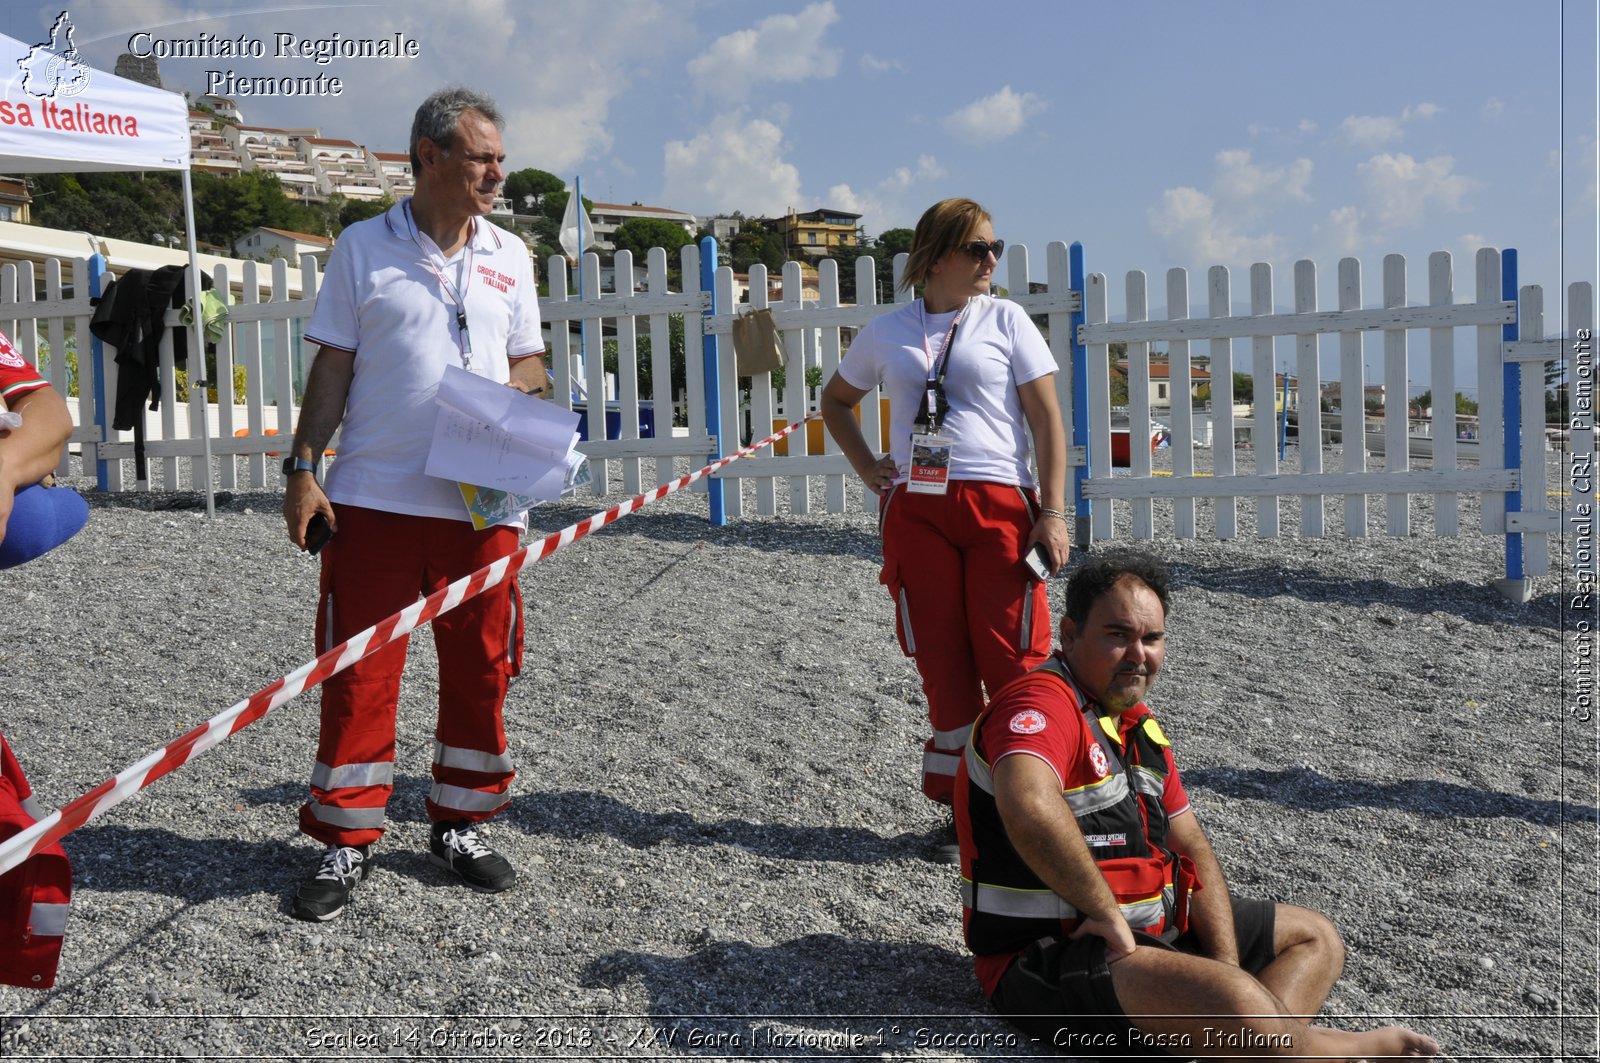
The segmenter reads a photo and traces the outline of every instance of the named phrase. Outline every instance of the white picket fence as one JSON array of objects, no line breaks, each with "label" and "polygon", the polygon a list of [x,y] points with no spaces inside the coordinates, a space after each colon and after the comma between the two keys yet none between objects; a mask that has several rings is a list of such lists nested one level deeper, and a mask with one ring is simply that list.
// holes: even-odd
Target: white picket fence
[{"label": "white picket fence", "polygon": [[[1515,303],[1501,298],[1501,253],[1479,251],[1472,301],[1455,302],[1452,259],[1443,251],[1430,257],[1428,305],[1408,306],[1403,257],[1390,255],[1383,263],[1382,308],[1365,308],[1359,262],[1338,263],[1338,309],[1318,310],[1315,264],[1294,265],[1294,313],[1275,313],[1271,267],[1250,270],[1250,314],[1233,315],[1229,272],[1214,266],[1207,278],[1209,317],[1190,319],[1188,276],[1180,269],[1167,273],[1167,320],[1149,320],[1145,275],[1126,276],[1126,321],[1109,322],[1106,279],[1093,273],[1074,291],[1067,246],[1051,242],[1040,279],[1033,276],[1027,247],[1008,248],[1005,275],[1014,300],[1044,320],[1058,365],[1056,384],[1069,440],[1080,417],[1087,420],[1087,445],[1072,448],[1071,464],[1087,469],[1078,506],[1079,540],[1111,537],[1115,505],[1131,505],[1134,537],[1157,535],[1158,499],[1178,538],[1201,534],[1197,501],[1210,499],[1213,535],[1239,535],[1238,503],[1253,499],[1258,536],[1282,534],[1282,501],[1298,498],[1298,533],[1311,538],[1327,534],[1326,500],[1343,499],[1343,535],[1366,535],[1368,497],[1386,497],[1388,533],[1410,535],[1408,496],[1433,495],[1435,535],[1459,535],[1459,497],[1470,491],[1482,496],[1481,532],[1525,536],[1530,577],[1547,571],[1546,537],[1561,519],[1548,505],[1542,430],[1545,364],[1572,357],[1563,342],[1544,339],[1542,290],[1525,286]],[[702,248],[688,245],[679,252],[685,291],[669,291],[667,252],[649,252],[644,291],[604,291],[596,255],[581,261],[583,299],[564,259],[548,261],[549,295],[540,301],[558,400],[581,389],[593,397],[589,455],[596,494],[669,482],[683,458],[696,468],[719,449],[715,423],[726,425],[721,452],[732,452],[745,416],[758,439],[786,411],[815,409],[804,375],[809,363],[831,376],[855,331],[895,304],[876,304],[874,262],[856,262],[857,304],[841,304],[836,263],[821,262],[818,299],[804,299],[798,264],[786,264],[772,309],[791,365],[781,396],[763,374],[741,396],[731,342],[721,342],[719,417],[709,416],[701,337],[729,338],[735,309],[732,271],[717,269],[711,292],[698,291]],[[309,258],[292,293],[287,263],[245,264],[226,333],[217,348],[216,405],[194,388],[184,411],[174,399],[170,333],[162,347],[164,395],[146,430],[152,489],[174,490],[202,483],[205,424],[213,454],[222,456],[216,482],[225,488],[280,485],[276,459],[294,425],[300,380],[312,354],[302,338],[319,277]],[[1431,389],[1438,398],[1431,468],[1412,468],[1404,416],[1389,418],[1383,468],[1369,472],[1361,403],[1347,400],[1341,415],[1341,468],[1324,469],[1321,447],[1299,447],[1296,467],[1279,468],[1272,403],[1256,402],[1247,453],[1236,447],[1231,389],[1234,367],[1247,365],[1258,398],[1273,391],[1275,340],[1290,336],[1296,346],[1301,438],[1322,438],[1320,353],[1324,337],[1336,337],[1342,395],[1362,396],[1366,343],[1381,334],[1383,378],[1392,408],[1400,408],[1411,381],[1410,335],[1426,330]],[[39,281],[28,264],[0,269],[0,325],[30,357],[77,348],[81,416],[71,446],[81,450],[84,470],[110,491],[130,489],[131,434],[101,431],[115,387],[114,351],[106,348],[98,376],[89,355],[90,263],[78,258],[66,266],[52,259]],[[785,456],[767,452],[732,464],[717,474],[730,488],[751,480],[755,513],[776,514],[784,480],[789,510],[808,511],[813,477],[822,477],[826,509],[843,511],[849,490],[866,493],[831,437],[795,433]],[[1129,469],[1111,468],[1108,344],[1128,344],[1130,436],[1138,440],[1151,422],[1149,358],[1153,344],[1166,344],[1172,390],[1172,476],[1156,476],[1148,449],[1134,445]],[[1455,345],[1462,328],[1475,338],[1482,430],[1476,467],[1458,462],[1451,397],[1457,391]],[[1207,344],[1215,414],[1211,476],[1198,472],[1193,424],[1184,386],[1196,344]],[[1504,468],[1503,366],[1521,374],[1523,439],[1520,468]],[[685,315],[687,428],[673,429],[669,329],[672,314]],[[604,341],[616,341],[618,438],[603,439]],[[1593,328],[1592,284],[1569,289],[1569,329]],[[860,405],[867,439],[881,439],[883,406],[871,396]],[[653,391],[640,395],[638,340],[649,337]],[[1087,401],[1074,405],[1074,340],[1083,345]],[[769,306],[766,270],[751,267],[750,301]],[[653,439],[640,437],[641,402],[659,411]],[[65,358],[47,357],[46,376],[65,393]],[[744,514],[744,492],[731,488],[723,497],[727,517]],[[632,256],[620,251],[611,276],[632,277]],[[231,366],[246,368],[245,394],[233,395]],[[1593,432],[1571,439],[1574,453],[1593,453]],[[1501,332],[1516,321],[1521,340],[1506,343]],[[224,291],[233,280],[221,266],[213,278]]]},{"label": "white picket fence", "polygon": [[[1482,533],[1523,535],[1527,577],[1548,573],[1548,535],[1559,528],[1560,512],[1546,503],[1551,487],[1545,455],[1545,365],[1573,358],[1566,343],[1545,339],[1542,289],[1524,285],[1515,301],[1502,298],[1501,254],[1488,248],[1477,253],[1475,299],[1455,302],[1452,257],[1444,251],[1430,256],[1428,305],[1408,306],[1404,256],[1390,255],[1383,261],[1382,308],[1364,308],[1360,263],[1349,257],[1338,264],[1339,309],[1318,311],[1315,264],[1304,260],[1294,264],[1294,313],[1275,313],[1271,266],[1257,263],[1250,273],[1250,316],[1233,316],[1229,270],[1214,266],[1208,274],[1208,319],[1188,319],[1189,279],[1181,268],[1167,273],[1168,320],[1148,321],[1145,274],[1126,275],[1127,322],[1108,322],[1105,277],[1091,275],[1086,286],[1087,320],[1079,335],[1088,347],[1091,438],[1104,440],[1109,430],[1108,344],[1128,343],[1131,438],[1149,437],[1149,346],[1167,343],[1170,380],[1189,379],[1192,343],[1207,342],[1217,423],[1212,427],[1214,475],[1196,475],[1191,408],[1181,401],[1172,407],[1172,476],[1153,476],[1150,451],[1134,446],[1128,476],[1112,476],[1108,447],[1090,447],[1089,479],[1084,488],[1094,538],[1110,537],[1116,501],[1130,503],[1135,538],[1155,535],[1153,500],[1171,499],[1175,537],[1196,536],[1196,499],[1212,499],[1216,536],[1229,539],[1238,535],[1238,501],[1253,498],[1258,536],[1280,535],[1280,502],[1298,498],[1300,535],[1324,536],[1328,498],[1343,498],[1343,535],[1367,535],[1367,497],[1385,495],[1387,532],[1398,537],[1410,534],[1409,495],[1432,494],[1434,534],[1453,537],[1460,532],[1459,497],[1464,492],[1480,493]],[[1341,395],[1363,395],[1365,343],[1374,333],[1382,336],[1383,380],[1389,408],[1382,471],[1369,472],[1364,411],[1359,399],[1343,402],[1339,420],[1341,469],[1324,470],[1321,446],[1297,447],[1298,467],[1279,468],[1276,418],[1271,401],[1257,401],[1250,429],[1252,470],[1243,473],[1233,425],[1231,394],[1236,341],[1249,339],[1249,371],[1256,397],[1271,396],[1275,378],[1274,341],[1285,336],[1295,341],[1300,439],[1322,439],[1321,338],[1337,336]],[[1412,468],[1407,418],[1401,415],[1411,381],[1409,335],[1426,329],[1433,407],[1430,468]],[[1475,467],[1459,461],[1454,408],[1457,330],[1471,328],[1476,344],[1480,429]],[[1507,365],[1520,383],[1520,466],[1504,468],[1507,422],[1501,414]],[[1569,286],[1568,325],[1574,333],[1594,327],[1592,283]],[[1573,454],[1593,454],[1592,420],[1569,440]],[[1503,340],[1506,325],[1520,327],[1518,341]],[[1520,504],[1508,515],[1508,494]]]}]

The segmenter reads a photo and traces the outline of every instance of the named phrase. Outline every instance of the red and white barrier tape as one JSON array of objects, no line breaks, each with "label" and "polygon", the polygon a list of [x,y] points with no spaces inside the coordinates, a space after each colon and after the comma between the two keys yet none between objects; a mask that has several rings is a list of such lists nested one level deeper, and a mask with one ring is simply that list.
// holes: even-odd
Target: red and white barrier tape
[{"label": "red and white barrier tape", "polygon": [[199,755],[222,743],[230,736],[303,692],[504,580],[508,573],[515,575],[572,542],[789,435],[820,414],[813,413],[774,434],[679,479],[646,492],[531,544],[449,585],[331,649],[167,745],[0,844],[0,875]]}]

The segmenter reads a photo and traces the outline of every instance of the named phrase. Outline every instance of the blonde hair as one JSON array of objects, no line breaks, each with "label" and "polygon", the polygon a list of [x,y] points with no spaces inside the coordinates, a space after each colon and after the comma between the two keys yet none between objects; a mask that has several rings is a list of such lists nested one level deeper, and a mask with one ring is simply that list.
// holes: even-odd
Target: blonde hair
[{"label": "blonde hair", "polygon": [[990,214],[977,202],[968,198],[956,197],[939,201],[926,210],[916,225],[906,267],[898,286],[901,290],[909,290],[926,282],[934,264],[948,252],[971,238],[983,222],[992,220]]}]

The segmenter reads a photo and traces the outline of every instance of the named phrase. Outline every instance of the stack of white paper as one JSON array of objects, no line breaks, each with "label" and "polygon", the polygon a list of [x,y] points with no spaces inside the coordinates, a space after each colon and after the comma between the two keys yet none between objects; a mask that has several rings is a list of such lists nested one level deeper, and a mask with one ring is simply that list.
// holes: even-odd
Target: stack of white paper
[{"label": "stack of white paper", "polygon": [[439,412],[425,471],[429,475],[538,500],[555,500],[561,495],[577,440],[578,414],[453,366],[447,368],[438,391]]}]

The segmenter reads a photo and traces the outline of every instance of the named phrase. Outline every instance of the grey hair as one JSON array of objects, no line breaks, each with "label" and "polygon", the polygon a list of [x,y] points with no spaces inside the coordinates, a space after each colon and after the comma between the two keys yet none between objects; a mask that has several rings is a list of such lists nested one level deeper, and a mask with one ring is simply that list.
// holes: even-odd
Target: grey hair
[{"label": "grey hair", "polygon": [[452,147],[457,135],[462,114],[469,111],[477,112],[501,130],[505,128],[505,120],[492,98],[461,86],[452,86],[437,91],[424,100],[415,113],[411,131],[409,148],[414,177],[421,177],[421,167],[418,146],[422,139],[428,138],[447,152]]}]

